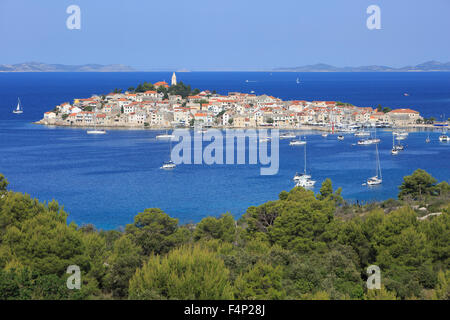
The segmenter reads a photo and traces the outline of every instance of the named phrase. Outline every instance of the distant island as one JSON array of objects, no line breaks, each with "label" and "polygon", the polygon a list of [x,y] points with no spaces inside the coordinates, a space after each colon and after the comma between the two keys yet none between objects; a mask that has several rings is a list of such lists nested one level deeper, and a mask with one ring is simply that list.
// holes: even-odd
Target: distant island
[{"label": "distant island", "polygon": [[400,68],[396,68],[387,66],[378,65],[374,65],[355,67],[337,67],[330,65],[321,63],[312,65],[301,66],[297,67],[286,67],[276,68],[272,71],[281,72],[450,72],[450,62],[444,63],[436,61],[429,61],[424,63],[413,66],[405,66]]},{"label": "distant island", "polygon": [[[380,65],[374,65],[354,67],[349,66],[343,67],[337,67],[332,65],[321,63],[310,65],[291,67],[280,67],[271,69],[255,70],[246,70],[249,71],[279,72],[450,72],[450,62],[444,63],[437,61],[429,61],[413,66],[406,66],[398,68]],[[139,70],[127,65],[119,64],[111,64],[107,65],[97,64],[72,65],[56,64],[49,64],[37,62],[25,62],[16,64],[0,64],[0,72],[141,72],[145,71],[152,72],[149,70]],[[206,71],[221,71],[219,70],[192,70],[185,68],[181,68],[176,72],[190,72],[195,71],[199,72]],[[155,71],[171,71],[169,70],[152,70]]]},{"label": "distant island", "polygon": [[131,67],[120,64],[113,64],[107,65],[95,64],[73,65],[53,64],[49,64],[37,62],[24,62],[26,63],[14,64],[0,64],[0,72],[126,72],[137,71]]}]

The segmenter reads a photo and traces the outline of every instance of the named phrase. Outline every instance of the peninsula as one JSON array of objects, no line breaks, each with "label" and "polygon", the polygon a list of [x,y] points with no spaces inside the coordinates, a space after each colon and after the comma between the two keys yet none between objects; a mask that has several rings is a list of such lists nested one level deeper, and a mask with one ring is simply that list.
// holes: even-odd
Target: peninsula
[{"label": "peninsula", "polygon": [[85,127],[95,126],[102,127],[164,128],[200,126],[222,128],[259,128],[266,127],[284,129],[293,129],[312,126],[319,129],[327,130],[332,127],[360,126],[375,127],[409,127],[426,125],[427,121],[417,111],[410,109],[393,109],[386,107],[360,107],[347,103],[335,101],[312,101],[296,100],[284,101],[269,95],[257,95],[250,93],[230,92],[226,95],[219,94],[214,91],[194,89],[182,82],[177,82],[175,72],[170,85],[162,80],[153,84],[145,82],[124,92],[118,89],[106,95],[95,95],[89,98],[78,98],[71,103],[65,102],[46,112],[38,124],[62,126]]}]

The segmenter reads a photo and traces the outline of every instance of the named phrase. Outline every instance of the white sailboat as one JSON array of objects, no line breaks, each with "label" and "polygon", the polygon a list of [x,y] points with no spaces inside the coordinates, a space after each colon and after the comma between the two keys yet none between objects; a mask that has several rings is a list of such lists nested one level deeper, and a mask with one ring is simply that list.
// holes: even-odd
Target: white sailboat
[{"label": "white sailboat", "polygon": [[302,173],[296,173],[293,179],[296,183],[296,187],[305,187],[303,188],[313,187],[315,184],[317,182],[311,179],[311,175],[307,174],[306,165],[306,145],[305,143],[304,150],[304,172]]},{"label": "white sailboat", "polygon": [[172,134],[168,134],[168,130],[167,129],[165,134],[158,135],[157,134],[156,139],[170,139],[170,140],[176,137]]},{"label": "white sailboat", "polygon": [[300,140],[291,140],[289,144],[291,146],[296,146],[305,145],[306,143],[306,141]]},{"label": "white sailboat", "polygon": [[106,134],[106,131],[103,129],[97,129],[97,125],[96,127],[97,121],[97,116],[96,109],[95,107],[94,116],[93,114],[94,129],[88,130],[85,132],[88,134]]},{"label": "white sailboat", "polygon": [[296,83],[299,84],[300,82],[300,81],[298,77],[297,76]]},{"label": "white sailboat", "polygon": [[372,177],[368,178],[366,184],[370,186],[374,185],[378,185],[382,183],[382,176],[380,162],[378,149],[378,145],[376,143],[376,175]]},{"label": "white sailboat", "polygon": [[395,144],[394,135],[392,135],[393,139],[393,141],[391,153],[393,155],[397,155],[399,153],[399,149],[396,148]]},{"label": "white sailboat", "polygon": [[20,99],[18,97],[18,101],[17,106],[15,110],[13,110],[13,113],[18,114],[22,114],[23,112],[23,110],[20,103]]},{"label": "white sailboat", "polygon": [[[171,160],[167,160],[169,161],[164,162],[160,169],[170,170],[175,168],[176,166],[176,164]],[[171,152],[172,138],[171,140],[170,138],[169,151],[169,158],[171,154]]]},{"label": "white sailboat", "polygon": [[429,131],[428,131],[426,140],[424,141],[427,143],[429,143],[431,141],[430,138]]}]

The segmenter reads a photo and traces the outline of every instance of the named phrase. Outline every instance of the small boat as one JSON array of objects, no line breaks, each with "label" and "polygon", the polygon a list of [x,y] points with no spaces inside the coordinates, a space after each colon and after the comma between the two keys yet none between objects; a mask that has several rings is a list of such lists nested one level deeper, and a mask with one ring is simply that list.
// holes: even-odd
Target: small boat
[{"label": "small boat", "polygon": [[298,77],[297,76],[296,83],[299,84],[300,82],[300,81]]},{"label": "small boat", "polygon": [[305,144],[304,153],[304,173],[296,173],[293,179],[296,183],[295,187],[302,187],[306,188],[313,187],[317,181],[311,180],[311,175],[307,174],[306,165],[306,146]]},{"label": "small boat", "polygon": [[304,179],[311,179],[311,175],[309,175],[305,173],[296,173],[293,179],[293,180],[297,182],[298,181]]},{"label": "small boat", "polygon": [[156,139],[172,139],[176,137],[172,134],[168,134],[167,129],[165,134],[158,135],[157,134]]},{"label": "small boat", "polygon": [[443,134],[444,135],[439,136],[439,141],[442,142],[446,142],[450,141],[449,137],[447,135]]},{"label": "small boat", "polygon": [[253,90],[251,90],[250,93],[253,94],[256,92]]},{"label": "small boat", "polygon": [[106,134],[106,131],[102,129],[101,130],[95,129],[93,130],[87,130],[86,133],[89,134]]},{"label": "small boat", "polygon": [[259,138],[259,140],[260,143],[265,143],[270,141],[270,138],[268,137],[263,137]]},{"label": "small boat", "polygon": [[429,135],[429,131],[426,139],[425,142],[428,143],[431,141]]},{"label": "small boat", "polygon": [[395,144],[394,135],[392,135],[393,140],[392,138],[393,143],[391,153],[393,155],[397,155],[399,153],[399,149],[397,148],[396,148]]},{"label": "small boat", "polygon": [[12,111],[15,114],[22,114],[23,112],[23,110],[20,103],[20,99],[18,97],[18,103],[16,109]]},{"label": "small boat", "polygon": [[405,140],[406,138],[406,136],[397,136],[396,139],[397,140],[401,141],[399,140]]},{"label": "small boat", "polygon": [[344,136],[342,135],[340,135],[336,138],[339,140],[344,140]]},{"label": "small boat", "polygon": [[103,129],[97,129],[97,119],[96,121],[97,117],[97,111],[95,108],[94,113],[94,128],[86,131],[87,134],[93,134],[95,135],[104,134],[108,133]]},{"label": "small boat", "polygon": [[366,184],[369,186],[378,185],[382,183],[382,176],[380,162],[378,148],[378,144],[376,144],[376,175],[367,179]]},{"label": "small boat", "polygon": [[281,134],[279,138],[282,139],[292,139],[296,138],[296,135],[292,133],[283,133],[285,134]]},{"label": "small boat", "polygon": [[407,93],[402,94],[405,96],[409,96],[409,94]]},{"label": "small boat", "polygon": [[306,141],[298,140],[291,140],[289,144],[290,146],[294,146],[305,145],[306,143]]},{"label": "small boat", "polygon": [[404,131],[394,131],[393,134],[397,136],[404,136],[404,137],[408,136],[408,132]]},{"label": "small boat", "polygon": [[357,141],[357,144],[360,145],[365,145],[376,144],[380,142],[380,139],[376,138],[374,139],[362,139]]},{"label": "small boat", "polygon": [[358,137],[369,136],[370,136],[370,132],[366,131],[359,131],[355,133],[354,136]]},{"label": "small boat", "polygon": [[377,185],[382,183],[382,179],[377,176],[376,176],[369,178],[367,181],[367,185],[371,186],[372,185]]},{"label": "small boat", "polygon": [[322,137],[326,138],[328,135],[328,133],[324,133],[323,132]]},{"label": "small boat", "polygon": [[175,163],[172,161],[168,161],[164,163],[163,166],[159,167],[162,169],[167,169],[165,170],[174,169],[176,167]]},{"label": "small boat", "polygon": [[308,179],[300,179],[302,180],[298,180],[296,184],[296,187],[301,187],[306,188],[313,187],[315,185],[316,181]]}]

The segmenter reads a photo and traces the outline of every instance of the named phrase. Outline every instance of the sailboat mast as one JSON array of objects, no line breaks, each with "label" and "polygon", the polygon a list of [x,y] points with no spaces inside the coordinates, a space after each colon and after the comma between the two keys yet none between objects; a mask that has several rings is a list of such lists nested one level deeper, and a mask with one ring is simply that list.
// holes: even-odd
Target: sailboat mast
[{"label": "sailboat mast", "polygon": [[[306,143],[304,146],[304,172],[306,175]],[[305,140],[306,142],[306,139]]]},{"label": "sailboat mast", "polygon": [[377,177],[379,172],[379,174],[380,179],[382,178],[380,162],[378,148],[378,144],[376,144],[376,162],[377,160],[376,167],[376,171],[377,171],[376,175]]}]

